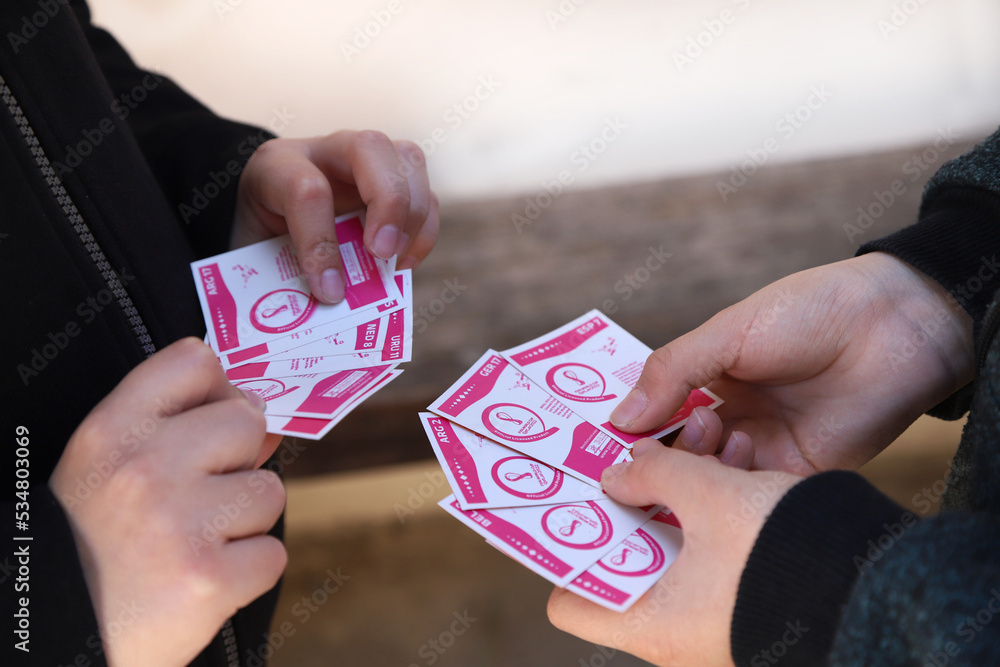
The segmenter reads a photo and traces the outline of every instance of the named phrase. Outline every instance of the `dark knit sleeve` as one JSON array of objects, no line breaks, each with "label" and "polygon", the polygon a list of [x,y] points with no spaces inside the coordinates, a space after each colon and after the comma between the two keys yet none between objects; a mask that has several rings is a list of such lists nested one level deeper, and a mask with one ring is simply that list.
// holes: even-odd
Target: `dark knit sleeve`
[{"label": "dark knit sleeve", "polygon": [[731,627],[732,654],[737,665],[757,667],[770,664],[813,666],[822,664],[832,645],[844,607],[858,576],[879,561],[918,522],[916,517],[885,497],[859,475],[836,470],[814,476],[794,486],[778,504],[766,522],[751,553],[741,579]]},{"label": "dark knit sleeve", "polygon": [[862,574],[844,611],[841,624],[833,645],[829,664],[834,667],[864,664],[871,667],[894,667],[900,665],[930,665],[954,667],[1000,665],[1000,524],[990,514],[949,512],[922,521],[885,553],[877,567]]},{"label": "dark knit sleeve", "polygon": [[166,77],[139,68],[112,35],[92,24],[89,10],[84,0],[72,0],[71,4],[113,95],[112,112],[127,123],[166,196],[197,255],[207,256],[228,250],[239,177],[248,159],[260,144],[276,136],[267,130],[222,119]]},{"label": "dark knit sleeve", "polygon": [[[925,188],[917,223],[892,234],[862,245],[856,254],[880,251],[893,254],[932,278],[948,291],[973,319],[975,340],[979,340],[986,309],[1000,285],[1000,129],[966,154],[948,162],[932,176]],[[957,419],[967,411],[972,397],[971,384],[930,410],[928,414],[945,419]]]}]

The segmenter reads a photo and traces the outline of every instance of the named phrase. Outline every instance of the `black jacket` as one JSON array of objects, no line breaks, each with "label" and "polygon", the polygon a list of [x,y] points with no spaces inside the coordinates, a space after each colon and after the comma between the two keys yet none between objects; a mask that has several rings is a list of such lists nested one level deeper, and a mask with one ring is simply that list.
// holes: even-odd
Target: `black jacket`
[{"label": "black jacket", "polygon": [[[242,166],[258,145],[273,136],[263,130],[220,119],[165,78],[138,68],[110,35],[92,25],[86,3],[55,0],[6,0],[0,7],[0,273],[3,277],[2,362],[0,373],[0,439],[9,461],[4,485],[0,582],[6,604],[29,598],[30,655],[12,651],[23,665],[104,665],[96,622],[66,517],[45,485],[71,433],[96,403],[142,360],[178,338],[205,332],[188,264],[192,259],[226,251],[235,201],[237,177],[224,187],[212,187],[232,159]],[[273,606],[273,592],[239,613],[234,621],[236,648],[243,662],[261,646]],[[20,531],[15,523],[15,502],[15,438],[18,425],[27,430],[30,480],[28,529]],[[227,665],[223,643],[218,637],[196,664]],[[10,653],[13,608],[5,609],[3,656]],[[29,547],[23,570],[15,551]],[[14,535],[33,539],[14,542]]]},{"label": "black jacket", "polygon": [[858,252],[884,251],[896,255],[940,283],[971,316],[980,357],[975,381],[931,411],[932,415],[955,419],[969,409],[969,418],[945,488],[942,480],[913,499],[919,511],[929,510],[931,497],[942,498],[944,512],[922,519],[891,501],[853,472],[826,472],[799,483],[778,503],[762,529],[743,574],[731,627],[733,654],[736,665],[870,666],[927,665],[975,666],[1000,664],[1000,605],[1000,336],[1000,301],[994,298],[1000,291],[1000,139],[999,130],[969,153],[944,165],[926,185],[918,223],[887,237],[863,245]]}]

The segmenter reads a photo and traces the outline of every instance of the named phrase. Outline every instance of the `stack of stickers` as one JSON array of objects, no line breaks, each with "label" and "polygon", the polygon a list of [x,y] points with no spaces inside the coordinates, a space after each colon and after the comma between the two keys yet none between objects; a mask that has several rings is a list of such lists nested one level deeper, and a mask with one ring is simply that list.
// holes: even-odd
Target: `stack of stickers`
[{"label": "stack of stickers", "polygon": [[359,404],[402,372],[396,366],[412,359],[412,284],[410,271],[394,271],[394,262],[375,258],[363,247],[363,212],[338,217],[335,223],[345,278],[345,300],[335,305],[320,304],[311,294],[290,238],[286,235],[192,263],[192,269],[208,331],[206,342],[213,348],[233,385],[261,396],[267,403],[266,419],[268,432],[314,439],[321,438]]},{"label": "stack of stickers", "polygon": [[556,584],[609,608],[623,612],[658,580],[676,557],[681,544],[680,525],[668,509],[626,507],[603,494],[600,487],[601,472],[610,465],[630,458],[630,446],[641,437],[661,437],[681,427],[696,406],[717,407],[723,400],[703,388],[692,392],[681,410],[657,430],[639,435],[622,433],[609,424],[610,413],[635,384],[651,350],[598,311],[592,311],[551,333],[504,352],[489,351],[432,405],[420,418],[454,493],[439,505],[485,538],[492,546]]}]

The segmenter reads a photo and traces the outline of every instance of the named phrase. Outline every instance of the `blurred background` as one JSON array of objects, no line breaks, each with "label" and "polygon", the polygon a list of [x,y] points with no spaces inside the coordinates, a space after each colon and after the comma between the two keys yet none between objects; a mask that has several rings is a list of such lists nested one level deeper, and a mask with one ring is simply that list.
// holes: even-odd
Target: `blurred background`
[{"label": "blurred background", "polygon": [[[851,256],[860,244],[914,221],[922,185],[943,162],[967,149],[1000,125],[1000,5],[990,0],[840,0],[723,0],[666,3],[643,0],[352,0],[91,0],[96,22],[112,30],[141,64],[171,76],[220,114],[269,127],[284,136],[307,136],[344,128],[372,128],[422,144],[442,207],[442,235],[436,251],[415,275],[416,355],[403,376],[364,404],[323,442],[287,441],[283,452],[289,495],[287,518],[290,564],[272,633],[244,651],[279,666],[366,665],[644,665],[553,630],[544,617],[549,584],[504,558],[434,504],[447,493],[415,416],[486,350],[521,343],[597,307],[655,348],[787,273]],[[863,471],[895,498],[925,514],[936,501],[962,426],[923,419]],[[656,272],[639,271],[654,250],[672,255]]]}]

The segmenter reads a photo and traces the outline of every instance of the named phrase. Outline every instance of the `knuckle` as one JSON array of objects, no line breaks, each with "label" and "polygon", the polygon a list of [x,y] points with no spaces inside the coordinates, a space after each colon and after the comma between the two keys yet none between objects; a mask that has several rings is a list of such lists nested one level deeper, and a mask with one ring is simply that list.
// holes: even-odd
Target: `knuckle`
[{"label": "knuckle", "polygon": [[259,558],[256,560],[260,565],[262,573],[268,574],[269,583],[268,588],[274,585],[280,577],[286,567],[288,560],[287,550],[282,542],[272,536],[268,535],[261,541]]},{"label": "knuckle", "polygon": [[285,190],[293,200],[302,201],[312,201],[327,198],[332,198],[332,192],[329,182],[322,174],[314,172],[310,170],[297,170],[288,176],[285,185]]},{"label": "knuckle", "polygon": [[179,567],[178,577],[179,595],[193,607],[201,607],[207,604],[217,604],[222,592],[218,574],[219,566],[216,550],[212,549],[205,549],[196,557],[184,559]]},{"label": "knuckle", "polygon": [[187,337],[175,343],[177,352],[184,361],[198,369],[203,369],[214,368],[218,365],[218,361],[213,351],[202,341],[193,337]]},{"label": "knuckle", "polygon": [[391,141],[385,133],[375,130],[360,130],[354,136],[353,147],[355,151],[363,153],[382,150],[392,145]]},{"label": "knuckle", "polygon": [[[150,504],[150,498],[156,495],[162,483],[162,473],[150,456],[138,456],[124,463],[111,478],[109,482],[112,488],[112,497],[120,499],[122,505],[127,507],[146,506]],[[152,512],[149,517],[151,521],[158,519],[163,512]]]},{"label": "knuckle", "polygon": [[407,140],[401,140],[396,143],[397,150],[404,162],[412,167],[422,167],[426,165],[426,156],[424,151],[414,142]]},{"label": "knuckle", "polygon": [[116,436],[114,419],[108,410],[99,409],[92,412],[77,428],[71,438],[69,449],[87,459],[91,459],[98,455],[108,443],[112,442]]},{"label": "knuckle", "polygon": [[383,203],[391,209],[408,214],[411,204],[411,197],[408,186],[405,179],[394,179],[389,182],[386,190],[381,197]]},{"label": "knuckle", "polygon": [[339,257],[339,244],[336,238],[328,236],[320,236],[311,240],[308,250],[309,254],[317,261],[320,261],[335,257]]}]

